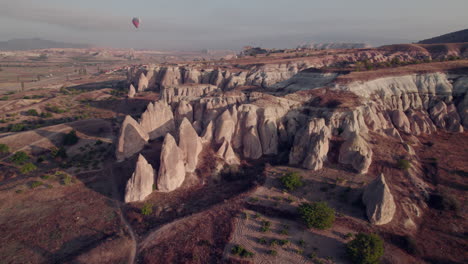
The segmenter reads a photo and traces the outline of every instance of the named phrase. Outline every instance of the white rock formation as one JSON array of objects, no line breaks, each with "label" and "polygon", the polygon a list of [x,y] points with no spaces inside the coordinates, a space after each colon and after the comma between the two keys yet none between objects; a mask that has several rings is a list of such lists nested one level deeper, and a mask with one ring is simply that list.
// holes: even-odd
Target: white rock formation
[{"label": "white rock formation", "polygon": [[225,139],[223,143],[217,152],[217,155],[224,159],[227,164],[232,165],[238,165],[240,164],[240,160],[239,159],[236,155],[230,143]]},{"label": "white rock formation", "polygon": [[191,104],[186,101],[180,101],[178,107],[176,108],[175,115],[176,123],[179,125],[185,117],[186,118],[192,123],[193,121],[193,108]]},{"label": "white rock formation", "polygon": [[141,151],[149,139],[149,137],[145,130],[134,120],[131,116],[127,115],[124,120],[122,124],[118,141],[116,152],[116,158],[118,162],[122,161],[127,158],[132,156],[137,153]]},{"label": "white rock formation", "polygon": [[158,174],[157,185],[157,189],[162,192],[169,192],[175,190],[181,186],[185,179],[185,173],[184,158],[183,151],[178,147],[174,138],[171,134],[167,133],[165,137],[163,142],[160,160],[160,166]]},{"label": "white rock formation", "polygon": [[128,98],[134,98],[134,97],[136,93],[135,87],[131,84],[129,90],[128,94]]},{"label": "white rock formation", "polygon": [[394,110],[392,113],[392,121],[396,128],[406,133],[410,133],[411,131],[410,127],[410,123],[407,117],[403,111],[399,110]]},{"label": "white rock formation", "polygon": [[148,80],[145,74],[143,73],[141,73],[138,83],[138,87],[137,92],[141,92],[145,91],[148,87]]},{"label": "white rock formation", "polygon": [[169,105],[168,105],[163,101],[160,100],[154,103],[149,103],[146,110],[142,115],[140,120],[140,124],[143,129],[148,132],[150,139],[155,139],[164,136],[168,133],[173,133],[175,130],[175,126],[173,113]]},{"label": "white rock formation", "polygon": [[202,140],[204,143],[208,143],[212,141],[213,140],[214,128],[213,121],[210,121],[204,131],[202,135]]},{"label": "white rock formation", "polygon": [[372,150],[364,139],[357,133],[353,133],[343,144],[340,149],[339,158],[339,162],[343,164],[349,164],[360,173],[367,173],[368,169],[372,162]]},{"label": "white rock formation", "polygon": [[386,182],[383,174],[382,174],[368,185],[365,190],[363,196],[363,203],[365,204],[366,208],[367,215],[371,223],[377,225],[383,225],[388,223],[392,220],[396,210],[396,207],[394,199]]},{"label": "white rock formation", "polygon": [[229,110],[227,109],[217,118],[216,122],[215,137],[215,141],[218,145],[219,144],[223,143],[224,141],[231,142],[233,135],[236,123],[234,121]]},{"label": "white rock formation", "polygon": [[203,148],[201,140],[192,125],[186,117],[182,121],[178,131],[179,145],[180,150],[183,152],[185,168],[186,172],[194,172],[197,166],[198,162],[198,157]]},{"label": "white rock formation", "polygon": [[326,126],[324,118],[314,119],[296,135],[293,146],[289,155],[289,164],[294,165],[299,165],[305,168],[313,170],[318,170],[322,168],[329,149],[329,142],[331,135],[331,130]]},{"label": "white rock formation", "polygon": [[154,169],[140,153],[137,161],[135,171],[132,176],[128,181],[126,187],[124,200],[126,203],[139,201],[143,201],[148,195],[152,193],[153,189],[154,179]]}]

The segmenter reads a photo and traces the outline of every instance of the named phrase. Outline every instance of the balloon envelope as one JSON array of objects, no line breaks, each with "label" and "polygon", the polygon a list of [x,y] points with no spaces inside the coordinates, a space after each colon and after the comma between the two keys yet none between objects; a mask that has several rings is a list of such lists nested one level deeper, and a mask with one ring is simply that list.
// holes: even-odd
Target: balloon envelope
[{"label": "balloon envelope", "polygon": [[140,23],[140,19],[136,17],[132,19],[132,22],[135,27],[138,28]]}]

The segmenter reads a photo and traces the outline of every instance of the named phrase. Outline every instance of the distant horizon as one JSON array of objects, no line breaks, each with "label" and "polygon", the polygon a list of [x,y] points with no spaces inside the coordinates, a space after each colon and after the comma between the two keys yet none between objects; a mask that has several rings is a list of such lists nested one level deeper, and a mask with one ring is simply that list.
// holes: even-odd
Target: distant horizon
[{"label": "distant horizon", "polygon": [[[3,3],[0,12],[0,34],[3,40],[39,38],[61,42],[90,44],[99,47],[144,50],[192,50],[209,49],[216,50],[231,49],[238,50],[246,45],[259,46],[267,48],[290,48],[306,42],[321,43],[365,43],[375,46],[391,44],[410,43],[464,29],[468,24],[468,16],[464,13],[468,8],[468,1],[450,0],[444,2],[433,0],[417,0],[409,2],[401,0],[382,3],[366,0],[352,2],[345,0],[332,0],[325,2],[298,0],[287,2],[275,0],[258,0],[254,1],[240,0],[232,3],[213,0],[201,0],[197,2],[184,0],[167,2],[110,0],[70,2],[55,0],[44,0],[39,3],[32,0],[17,0]],[[131,23],[133,17],[141,17],[140,29],[135,29]]]}]

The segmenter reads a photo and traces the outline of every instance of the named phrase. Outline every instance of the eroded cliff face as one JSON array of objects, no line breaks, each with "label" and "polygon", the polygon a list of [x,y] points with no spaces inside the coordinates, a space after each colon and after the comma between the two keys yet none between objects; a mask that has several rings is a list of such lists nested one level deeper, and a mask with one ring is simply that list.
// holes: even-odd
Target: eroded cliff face
[{"label": "eroded cliff face", "polygon": [[[139,124],[127,120],[124,125],[140,132],[139,137],[129,136],[126,128],[120,137],[119,149],[126,149],[125,155],[119,154],[120,159],[136,154],[145,142],[145,133],[152,139],[162,136],[156,132],[167,133],[161,157],[162,168],[158,175],[158,191],[171,191],[180,188],[186,173],[193,173],[199,165],[197,157],[202,148],[211,148],[221,160],[230,165],[240,164],[242,159],[258,160],[267,155],[287,154],[289,165],[312,170],[320,170],[330,162],[328,158],[333,140],[342,142],[337,162],[348,165],[359,173],[369,173],[374,157],[373,136],[377,135],[404,143],[403,137],[434,133],[438,130],[462,133],[468,126],[468,75],[437,72],[384,77],[368,81],[355,81],[345,84],[336,81],[338,74],[324,74],[308,71],[300,72],[301,67],[290,67],[278,66],[261,74],[243,73],[230,73],[213,70],[198,71],[178,68],[158,69],[173,77],[166,81],[167,75],[156,73],[163,92],[159,101],[149,105]],[[378,187],[368,189],[365,201],[368,206],[369,219],[376,224],[385,224],[391,221],[395,209],[393,196],[389,193],[389,187],[382,175],[372,184]],[[415,170],[409,174],[419,195],[425,196],[429,191],[419,178],[421,173]],[[256,91],[239,91],[234,88],[245,83],[258,85]],[[127,138],[140,140],[137,146],[122,148]],[[416,208],[419,213],[418,208],[405,198],[398,202],[409,208]],[[406,146],[407,155],[416,155],[411,146]],[[338,104],[323,104],[328,101],[338,100]],[[175,141],[171,134],[178,137],[179,146]],[[262,71],[268,68],[259,65]],[[271,73],[281,69],[282,73]],[[407,219],[417,219],[411,215]],[[163,125],[171,123],[169,128]],[[161,109],[155,110],[158,104]]]}]

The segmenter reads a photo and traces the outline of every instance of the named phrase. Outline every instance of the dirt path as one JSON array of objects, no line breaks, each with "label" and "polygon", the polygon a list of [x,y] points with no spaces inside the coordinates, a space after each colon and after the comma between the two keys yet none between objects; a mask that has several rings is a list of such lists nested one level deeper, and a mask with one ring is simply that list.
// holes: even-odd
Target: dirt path
[{"label": "dirt path", "polygon": [[106,170],[108,170],[112,181],[112,198],[113,196],[115,206],[119,208],[120,213],[119,214],[120,219],[125,225],[131,238],[132,242],[132,247],[130,253],[128,257],[128,264],[134,264],[135,262],[137,249],[137,245],[138,245],[135,233],[132,227],[125,217],[124,215],[124,211],[122,208],[122,202],[119,201],[120,197],[119,199],[117,184],[114,176],[111,162],[106,163]]}]

